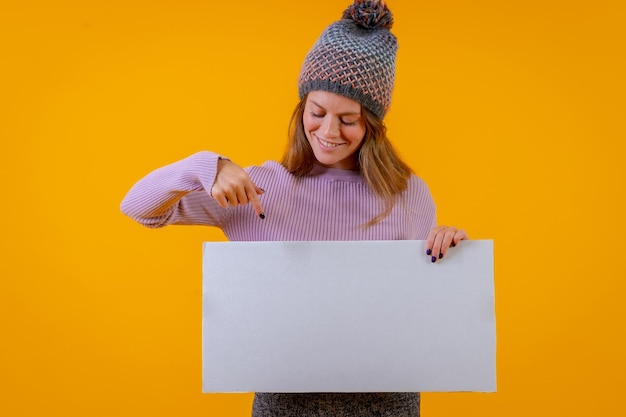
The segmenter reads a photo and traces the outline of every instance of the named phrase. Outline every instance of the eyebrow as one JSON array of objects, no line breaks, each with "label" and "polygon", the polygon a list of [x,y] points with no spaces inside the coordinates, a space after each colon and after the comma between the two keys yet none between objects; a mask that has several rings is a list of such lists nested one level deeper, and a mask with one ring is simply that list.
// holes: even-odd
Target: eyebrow
[{"label": "eyebrow", "polygon": [[[348,112],[337,114],[340,116],[358,115],[359,116],[361,115],[361,111],[357,111],[359,112]],[[326,110],[323,106],[313,100],[309,99],[313,104],[320,108],[324,110]]]}]

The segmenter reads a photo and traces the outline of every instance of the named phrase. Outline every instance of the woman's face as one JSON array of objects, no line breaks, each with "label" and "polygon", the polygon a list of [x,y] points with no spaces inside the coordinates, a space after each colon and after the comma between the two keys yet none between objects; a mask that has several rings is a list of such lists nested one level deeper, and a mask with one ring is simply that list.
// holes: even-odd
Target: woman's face
[{"label": "woman's face", "polygon": [[313,91],[308,94],[304,109],[303,122],[305,133],[316,158],[319,163],[330,168],[353,170],[357,168],[357,151],[363,141],[366,129],[364,120],[361,113],[361,104],[353,100],[337,94],[323,91]]}]

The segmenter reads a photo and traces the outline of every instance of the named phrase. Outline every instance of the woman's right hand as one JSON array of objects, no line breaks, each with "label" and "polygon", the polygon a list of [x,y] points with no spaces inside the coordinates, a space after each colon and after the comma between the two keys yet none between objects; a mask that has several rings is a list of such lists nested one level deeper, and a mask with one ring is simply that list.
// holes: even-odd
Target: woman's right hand
[{"label": "woman's right hand", "polygon": [[265,218],[264,210],[259,200],[258,196],[264,193],[264,190],[256,186],[252,181],[247,173],[238,165],[227,159],[219,159],[217,165],[217,173],[216,178],[210,192],[210,194],[223,209],[232,206],[251,204],[255,212],[261,219]]}]

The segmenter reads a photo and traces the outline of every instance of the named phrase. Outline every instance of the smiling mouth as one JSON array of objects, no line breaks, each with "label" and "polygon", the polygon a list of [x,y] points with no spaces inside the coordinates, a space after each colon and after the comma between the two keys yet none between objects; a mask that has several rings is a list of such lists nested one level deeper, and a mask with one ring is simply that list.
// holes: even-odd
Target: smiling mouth
[{"label": "smiling mouth", "polygon": [[333,143],[325,141],[316,136],[317,139],[321,145],[327,148],[335,148],[340,146],[344,144],[342,143]]}]

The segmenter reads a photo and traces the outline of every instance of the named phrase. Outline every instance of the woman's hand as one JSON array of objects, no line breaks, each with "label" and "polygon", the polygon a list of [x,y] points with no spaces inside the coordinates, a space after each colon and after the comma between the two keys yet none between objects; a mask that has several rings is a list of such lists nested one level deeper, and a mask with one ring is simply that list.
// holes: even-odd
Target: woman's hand
[{"label": "woman's hand", "polygon": [[264,193],[264,190],[256,186],[245,171],[238,165],[226,159],[219,159],[217,166],[217,173],[215,181],[211,189],[210,194],[223,209],[232,206],[251,204],[255,212],[261,219],[265,218],[264,210],[259,200],[258,196]]},{"label": "woman's hand", "polygon": [[443,259],[445,256],[448,248],[456,246],[461,240],[470,239],[464,230],[442,225],[433,228],[429,233],[426,243],[426,255],[431,256],[431,260],[434,264],[438,259]]}]

